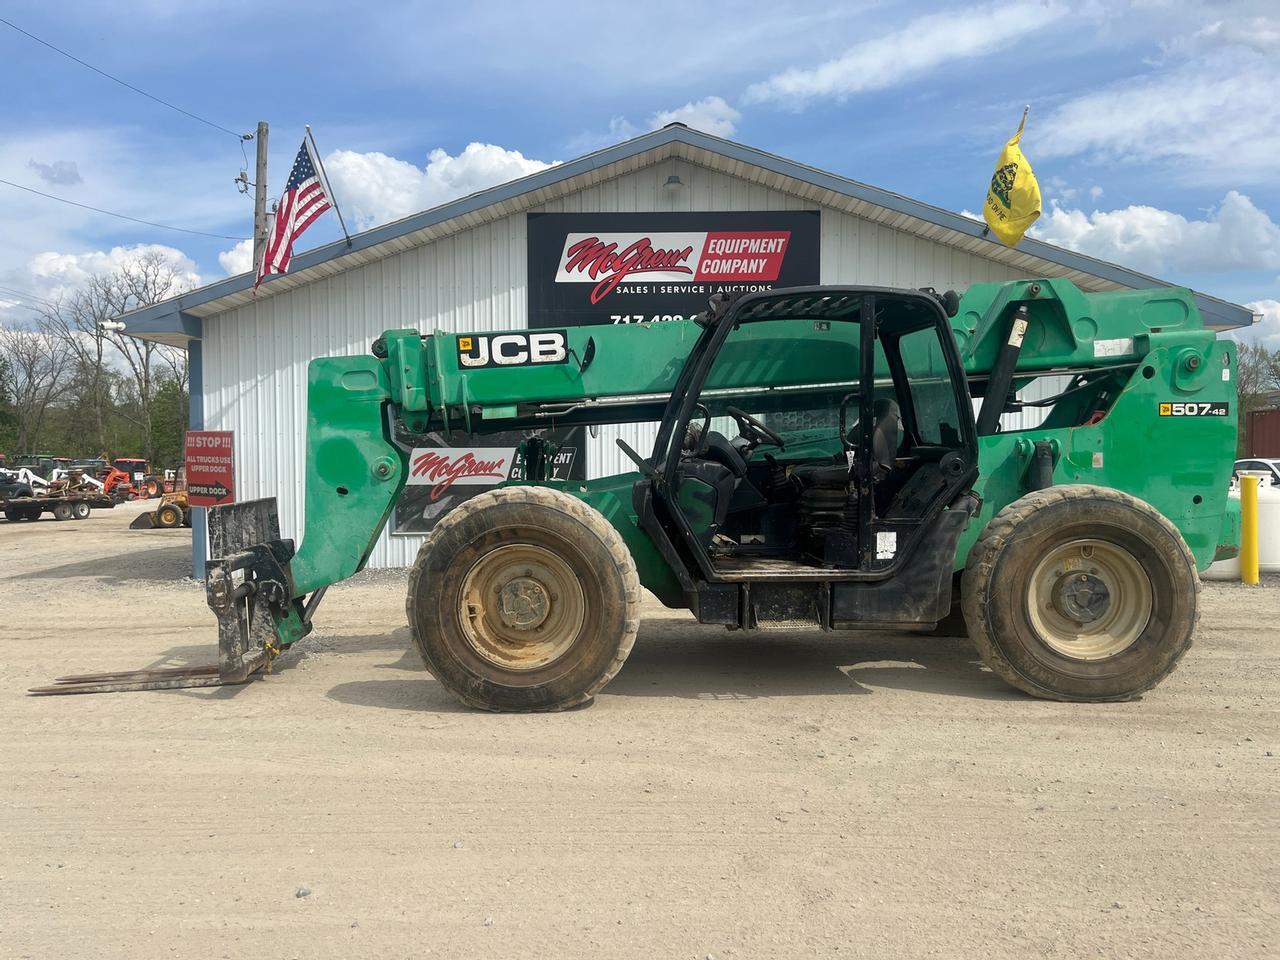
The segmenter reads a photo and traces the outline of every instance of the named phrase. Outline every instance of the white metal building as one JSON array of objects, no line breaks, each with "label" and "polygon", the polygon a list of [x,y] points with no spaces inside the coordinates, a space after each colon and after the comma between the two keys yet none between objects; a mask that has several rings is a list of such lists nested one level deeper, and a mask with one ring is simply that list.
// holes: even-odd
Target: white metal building
[{"label": "white metal building", "polygon": [[[820,282],[962,290],[973,282],[1064,275],[1086,290],[1161,287],[1160,280],[1036,241],[1025,240],[1013,251],[984,236],[982,225],[968,218],[675,124],[615,146],[390,224],[296,256],[289,275],[266,282],[252,298],[252,275],[238,275],[124,317],[129,334],[187,348],[191,372],[191,428],[235,431],[237,499],[277,496],[284,536],[301,539],[307,361],[314,357],[368,352],[371,341],[387,328],[477,332],[525,327],[527,320],[527,215],[535,212],[820,211]],[[612,441],[619,433],[638,449],[647,449],[647,427],[604,429],[587,451],[590,476],[629,470]],[[422,538],[383,534],[369,564],[378,568],[411,564]],[[1222,330],[1252,323],[1250,310],[1203,294],[1196,297],[1205,322]],[[198,576],[203,571],[203,524],[194,538]]]}]

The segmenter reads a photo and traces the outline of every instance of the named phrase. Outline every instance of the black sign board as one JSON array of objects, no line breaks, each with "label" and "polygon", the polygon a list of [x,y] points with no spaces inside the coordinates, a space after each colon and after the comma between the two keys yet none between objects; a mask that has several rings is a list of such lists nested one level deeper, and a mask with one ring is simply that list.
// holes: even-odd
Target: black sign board
[{"label": "black sign board", "polygon": [[[464,432],[448,435],[431,433],[429,442],[412,450],[406,485],[395,505],[392,527],[393,535],[419,535],[428,533],[445,514],[467,499],[494,488],[499,482],[521,479],[521,464],[517,456],[519,443],[528,434],[517,431],[485,435],[476,439]],[[553,480],[582,480],[586,477],[585,432],[583,428],[541,431],[540,435],[559,448],[550,468]]]},{"label": "black sign board", "polygon": [[820,215],[818,211],[729,212],[528,214],[528,326],[537,329],[595,324],[649,322],[687,318],[706,309],[708,297],[720,292],[753,291],[820,283]]}]

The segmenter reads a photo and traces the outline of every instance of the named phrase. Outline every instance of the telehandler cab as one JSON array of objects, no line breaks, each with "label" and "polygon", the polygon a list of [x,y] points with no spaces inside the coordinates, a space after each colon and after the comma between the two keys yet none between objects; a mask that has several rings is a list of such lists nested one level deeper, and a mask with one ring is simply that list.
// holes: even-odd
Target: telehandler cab
[{"label": "telehandler cab", "polygon": [[[931,628],[950,614],[957,594],[970,635],[990,669],[1017,688],[1041,697],[1088,701],[1132,699],[1165,678],[1189,647],[1197,620],[1198,574],[1231,539],[1226,493],[1235,442],[1233,348],[1204,327],[1189,291],[1170,289],[1085,294],[1063,279],[973,285],[964,295],[864,287],[791,288],[717,300],[694,321],[474,334],[391,330],[373,343],[372,355],[317,359],[309,367],[305,534],[299,548],[280,537],[274,498],[212,509],[207,597],[219,621],[219,666],[158,676],[155,672],[70,678],[41,693],[242,682],[311,630],[311,617],[326,587],[362,569],[408,477],[428,461],[413,454],[432,431],[528,431],[520,449],[520,479],[471,499],[444,517],[424,543],[409,577],[407,615],[415,643],[432,675],[467,705],[494,710],[556,710],[589,700],[620,670],[636,638],[643,585],[665,603],[731,629]],[[637,472],[585,482],[548,480],[555,452],[542,427],[659,422],[654,448],[643,453],[618,440]],[[1040,377],[1068,384],[1039,405],[1046,416],[1035,428],[1000,433],[1000,415],[1023,407],[1017,392]]]}]

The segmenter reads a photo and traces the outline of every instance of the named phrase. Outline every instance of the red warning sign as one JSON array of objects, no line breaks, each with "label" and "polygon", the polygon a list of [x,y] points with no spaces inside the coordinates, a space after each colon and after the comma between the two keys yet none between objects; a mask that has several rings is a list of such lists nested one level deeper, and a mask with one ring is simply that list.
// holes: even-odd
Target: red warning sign
[{"label": "red warning sign", "polygon": [[190,505],[207,507],[235,502],[233,431],[188,431],[185,436],[185,461],[188,496]]}]

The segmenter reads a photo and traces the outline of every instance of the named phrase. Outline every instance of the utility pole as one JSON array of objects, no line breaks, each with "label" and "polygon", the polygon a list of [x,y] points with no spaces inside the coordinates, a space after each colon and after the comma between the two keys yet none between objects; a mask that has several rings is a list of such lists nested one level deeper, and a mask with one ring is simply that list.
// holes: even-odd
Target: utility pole
[{"label": "utility pole", "polygon": [[253,254],[254,270],[256,274],[260,269],[268,235],[267,204],[267,172],[268,126],[267,122],[257,123],[256,140],[255,201],[254,215]]}]

